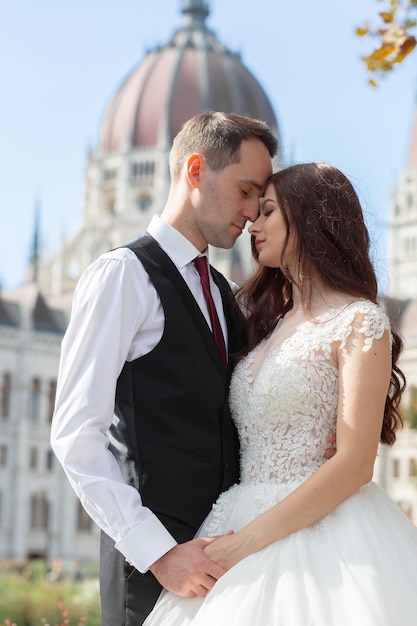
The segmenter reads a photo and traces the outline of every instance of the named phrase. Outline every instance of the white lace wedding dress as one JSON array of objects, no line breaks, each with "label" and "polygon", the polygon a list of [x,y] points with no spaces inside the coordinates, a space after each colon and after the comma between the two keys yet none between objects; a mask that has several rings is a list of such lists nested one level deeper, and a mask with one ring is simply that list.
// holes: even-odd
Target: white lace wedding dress
[{"label": "white lace wedding dress", "polygon": [[[377,483],[370,482],[320,521],[281,540],[243,560],[221,577],[207,597],[185,599],[163,591],[154,610],[145,622],[146,626],[329,626],[417,626],[417,529]],[[345,343],[352,331],[354,319],[359,320],[365,340],[364,351],[390,326],[385,315],[374,303],[362,300],[339,309],[334,309],[314,322],[307,322],[279,345],[268,339],[240,362],[233,375],[230,394],[230,404],[241,442],[241,482],[221,495],[198,533],[203,536],[219,535],[231,529],[237,530],[278,502],[305,480],[325,461],[328,433],[334,430],[338,397],[338,371],[331,361],[331,346],[334,341]],[[258,352],[267,354],[261,365],[254,369]]]}]

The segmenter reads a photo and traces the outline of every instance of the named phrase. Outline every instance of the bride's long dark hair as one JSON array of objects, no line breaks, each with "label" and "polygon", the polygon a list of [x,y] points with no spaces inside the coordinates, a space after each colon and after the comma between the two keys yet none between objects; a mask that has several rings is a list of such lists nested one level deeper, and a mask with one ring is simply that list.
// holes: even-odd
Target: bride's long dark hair
[{"label": "bride's long dark hair", "polygon": [[[377,303],[377,279],[369,255],[370,241],[359,199],[351,183],[341,171],[327,163],[308,163],[291,166],[273,175],[269,181],[274,187],[277,198],[287,229],[286,238],[281,257],[281,267],[286,268],[283,261],[290,234],[295,242],[295,253],[298,259],[297,277],[291,276],[289,270],[262,266],[258,261],[258,256],[252,236],[252,252],[258,267],[254,274],[238,291],[237,296],[246,313],[245,352],[249,351],[272,332],[278,320],[293,307],[292,284],[296,285],[304,305],[308,308],[311,303],[313,285],[318,282],[330,289]],[[398,409],[406,379],[397,365],[403,342],[392,324],[392,368],[390,386],[385,405],[383,424],[380,439],[382,443],[392,445],[396,438],[395,432],[403,424]]]}]

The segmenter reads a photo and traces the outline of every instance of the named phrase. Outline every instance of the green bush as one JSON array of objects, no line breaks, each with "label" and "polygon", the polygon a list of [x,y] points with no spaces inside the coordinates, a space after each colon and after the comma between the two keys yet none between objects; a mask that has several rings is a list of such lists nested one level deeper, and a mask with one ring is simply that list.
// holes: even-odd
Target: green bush
[{"label": "green bush", "polygon": [[100,626],[100,608],[98,582],[96,577],[83,580],[78,582],[70,579],[64,574],[62,580],[48,580],[46,566],[42,563],[30,563],[30,567],[13,564],[3,565],[0,569],[0,626]]}]

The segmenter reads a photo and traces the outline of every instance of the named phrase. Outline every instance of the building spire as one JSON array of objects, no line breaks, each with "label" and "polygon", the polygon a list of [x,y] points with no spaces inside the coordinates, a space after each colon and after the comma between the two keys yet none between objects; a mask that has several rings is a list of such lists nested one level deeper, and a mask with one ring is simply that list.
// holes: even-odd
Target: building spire
[{"label": "building spire", "polygon": [[204,23],[206,19],[209,14],[209,10],[208,5],[204,0],[183,0],[182,12],[185,19],[183,24],[187,27],[204,27]]},{"label": "building spire", "polygon": [[40,203],[38,199],[35,203],[34,218],[34,228],[33,235],[31,252],[29,261],[29,265],[26,278],[26,283],[37,283],[39,278],[38,273],[39,268],[40,252]]}]

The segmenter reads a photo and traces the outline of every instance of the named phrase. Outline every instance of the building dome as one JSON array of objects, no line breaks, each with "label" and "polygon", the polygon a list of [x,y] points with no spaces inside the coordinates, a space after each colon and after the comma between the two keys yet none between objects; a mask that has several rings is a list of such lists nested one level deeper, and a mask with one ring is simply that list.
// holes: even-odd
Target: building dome
[{"label": "building dome", "polygon": [[217,111],[232,112],[257,118],[266,122],[278,138],[278,125],[271,105],[266,94],[255,77],[242,63],[238,54],[231,52],[204,24],[210,10],[203,0],[183,0],[183,24],[166,44],[149,51],[144,60],[134,68],[116,92],[104,116],[100,131],[99,152],[103,157],[126,150],[159,147],[166,150],[185,121],[202,111]]}]

